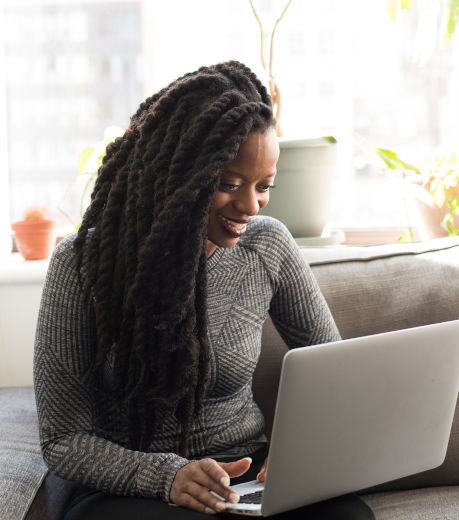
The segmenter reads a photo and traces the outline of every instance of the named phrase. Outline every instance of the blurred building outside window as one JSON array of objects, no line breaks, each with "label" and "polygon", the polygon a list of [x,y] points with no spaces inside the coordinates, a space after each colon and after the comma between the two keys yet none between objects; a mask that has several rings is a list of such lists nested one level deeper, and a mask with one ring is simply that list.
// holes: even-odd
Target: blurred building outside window
[{"label": "blurred building outside window", "polygon": [[[259,31],[247,0],[201,0],[197,2],[182,0],[2,0],[4,30],[0,32],[0,48],[5,59],[0,76],[0,113],[5,112],[0,128],[0,189],[8,187],[9,212],[0,214],[0,220],[16,221],[29,203],[48,207],[66,232],[74,226],[58,209],[58,204],[78,169],[78,154],[86,146],[102,139],[105,128],[113,124],[124,128],[141,101],[177,77],[200,66],[230,59],[243,61],[265,80],[259,57]],[[459,37],[456,33],[446,47],[440,48],[431,25],[426,49],[419,50],[420,37],[414,14],[401,15],[396,23],[389,18],[381,0],[294,0],[277,29],[274,54],[274,68],[283,99],[282,127],[286,136],[334,135],[340,144],[335,180],[332,226],[345,228],[406,226],[400,184],[368,161],[352,135],[355,131],[373,144],[411,154],[433,147],[456,148],[459,141]],[[286,2],[282,0],[254,0],[268,34]],[[79,222],[80,191],[76,188],[67,198],[64,208],[74,222]]]}]

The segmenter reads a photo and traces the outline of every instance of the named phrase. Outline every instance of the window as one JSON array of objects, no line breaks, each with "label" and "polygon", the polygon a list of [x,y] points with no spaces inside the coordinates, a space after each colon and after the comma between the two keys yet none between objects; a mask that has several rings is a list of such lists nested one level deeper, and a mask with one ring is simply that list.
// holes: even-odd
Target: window
[{"label": "window", "polygon": [[[0,31],[0,42],[3,46],[6,74],[0,77],[0,107],[6,107],[6,126],[0,127],[0,148],[9,151],[2,158],[2,187],[7,173],[9,181],[9,212],[8,221],[19,218],[25,205],[39,202],[52,210],[64,229],[72,227],[57,208],[70,180],[77,172],[79,150],[102,138],[104,129],[110,125],[126,126],[141,100],[182,74],[203,65],[230,59],[243,61],[265,80],[259,57],[259,30],[247,0],[202,0],[198,3],[185,0],[82,0],[69,3],[64,0],[3,0],[4,31]],[[368,161],[352,136],[355,131],[373,144],[410,153],[421,147],[455,147],[459,141],[459,37],[456,33],[446,47],[440,48],[435,27],[440,17],[431,19],[429,36],[421,39],[416,31],[420,13],[401,14],[396,22],[391,21],[380,0],[318,0],[306,1],[294,0],[277,29],[274,50],[274,68],[283,99],[282,127],[285,135],[335,135],[341,144],[336,173],[332,225],[338,227],[404,226],[406,221],[400,186]],[[255,1],[269,39],[274,22],[285,4],[285,0]],[[79,193],[77,189],[66,202],[73,220],[78,221]]]},{"label": "window", "polygon": [[[141,54],[140,3],[132,1],[93,1],[69,2],[56,1],[6,1],[4,7],[4,44],[7,76],[5,83],[7,110],[9,194],[11,220],[17,220],[26,205],[39,203],[49,208],[60,221],[62,227],[72,228],[72,223],[57,209],[69,183],[77,172],[79,151],[88,144],[101,139],[105,127],[115,123],[126,126],[131,112],[135,110],[142,97],[142,85],[139,69],[139,61]],[[80,192],[74,189],[66,199],[64,205],[72,221],[77,224]]]}]

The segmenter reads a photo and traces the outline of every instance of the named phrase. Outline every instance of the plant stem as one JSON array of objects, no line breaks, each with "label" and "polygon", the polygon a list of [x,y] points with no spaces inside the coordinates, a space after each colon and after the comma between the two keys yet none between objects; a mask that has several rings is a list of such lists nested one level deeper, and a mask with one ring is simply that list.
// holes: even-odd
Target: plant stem
[{"label": "plant stem", "polygon": [[275,33],[277,26],[282,19],[285,13],[290,5],[292,1],[293,0],[289,0],[286,5],[278,19],[276,21],[271,35],[270,48],[269,70],[269,72],[270,80],[273,76],[272,72],[273,52],[273,42]]},{"label": "plant stem", "polygon": [[262,65],[264,70],[266,70],[266,63],[264,57],[264,33],[262,24],[260,19],[254,7],[252,0],[249,0],[253,13],[259,25],[260,31],[260,40],[261,44],[260,53]]},{"label": "plant stem", "polygon": [[410,212],[408,208],[408,205],[406,191],[406,185],[407,181],[406,179],[407,175],[403,170],[402,173],[402,196],[405,215],[407,220],[409,233],[411,237],[411,241],[414,241],[414,231],[411,218]]},{"label": "plant stem", "polygon": [[[277,26],[282,19],[285,13],[292,2],[292,0],[288,0],[288,1],[280,15],[276,21],[273,28],[270,41],[269,67],[268,74],[269,89],[274,112],[274,116],[277,122],[276,125],[276,133],[278,136],[282,136],[282,131],[279,124],[279,120],[281,112],[281,96],[280,91],[275,81],[272,69],[273,61],[273,45],[275,33]],[[264,35],[262,23],[256,11],[252,0],[249,0],[253,13],[259,25],[261,38],[261,59],[263,68],[266,72],[266,64],[264,56]]]},{"label": "plant stem", "polygon": [[94,179],[96,178],[97,174],[91,174],[84,187],[83,193],[82,193],[80,201],[80,216],[82,219],[85,210],[84,205],[85,200],[84,202],[85,197],[89,190],[91,190],[92,191]]},{"label": "plant stem", "polygon": [[68,214],[61,206],[67,197],[69,193],[71,188],[76,181],[76,177],[74,177],[68,184],[64,193],[61,199],[57,205],[57,208],[73,226],[76,226],[74,222]]},{"label": "plant stem", "polygon": [[285,6],[281,14],[275,23],[272,32],[270,42],[269,69],[269,82],[270,92],[273,104],[275,108],[276,130],[277,136],[283,136],[279,121],[281,113],[281,94],[279,88],[274,80],[272,68],[273,62],[273,45],[275,33],[277,26],[282,19],[286,12],[292,1],[293,0],[289,0]]}]

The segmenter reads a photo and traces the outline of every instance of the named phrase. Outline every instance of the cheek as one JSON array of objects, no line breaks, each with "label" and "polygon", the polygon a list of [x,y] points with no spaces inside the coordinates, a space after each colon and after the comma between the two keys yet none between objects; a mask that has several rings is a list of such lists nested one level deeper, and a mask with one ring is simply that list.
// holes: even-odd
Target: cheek
[{"label": "cheek", "polygon": [[227,204],[229,199],[228,194],[221,192],[217,192],[212,200],[209,208],[209,212],[212,212],[221,208]]},{"label": "cheek", "polygon": [[259,205],[260,209],[265,207],[268,204],[270,196],[269,191],[265,194],[262,194],[264,195],[260,198],[259,199]]}]

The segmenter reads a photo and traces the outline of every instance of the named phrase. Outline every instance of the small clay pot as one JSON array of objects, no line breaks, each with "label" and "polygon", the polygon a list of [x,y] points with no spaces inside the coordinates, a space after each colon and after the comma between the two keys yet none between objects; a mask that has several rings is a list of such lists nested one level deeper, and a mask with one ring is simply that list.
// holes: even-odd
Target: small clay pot
[{"label": "small clay pot", "polygon": [[30,219],[15,222],[11,224],[13,230],[15,235],[15,240],[17,248],[21,255],[27,260],[36,260],[47,259],[50,255],[56,243],[56,235],[57,221],[50,219],[46,219],[34,220]]},{"label": "small clay pot", "polygon": [[[430,192],[430,185],[424,186],[418,179],[412,178],[411,183],[412,211],[416,219],[416,224],[421,240],[429,240],[441,237],[448,236],[448,231],[441,226],[442,222],[449,209],[446,201],[441,208],[437,206]],[[455,215],[454,220],[455,227],[459,227],[459,217]],[[459,196],[459,185],[457,185],[453,193],[454,196]]]}]

